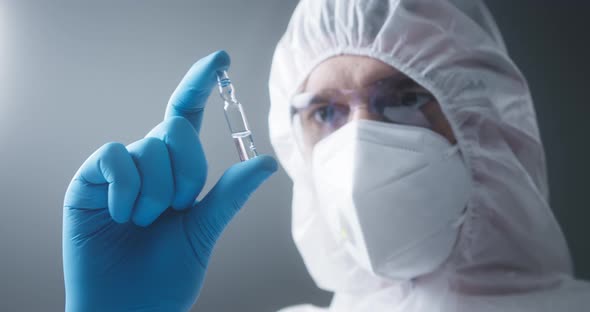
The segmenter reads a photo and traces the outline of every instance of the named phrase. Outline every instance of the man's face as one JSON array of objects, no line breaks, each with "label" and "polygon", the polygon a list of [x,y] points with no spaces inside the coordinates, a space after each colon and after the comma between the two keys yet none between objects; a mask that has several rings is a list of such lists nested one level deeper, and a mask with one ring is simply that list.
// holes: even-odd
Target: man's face
[{"label": "man's face", "polygon": [[313,70],[297,95],[293,99],[294,122],[298,123],[296,128],[306,157],[310,156],[313,146],[319,141],[348,122],[362,119],[424,127],[432,130],[443,136],[453,145],[456,141],[449,123],[443,113],[438,102],[430,92],[391,66],[370,57],[345,55],[331,58],[323,62]]}]

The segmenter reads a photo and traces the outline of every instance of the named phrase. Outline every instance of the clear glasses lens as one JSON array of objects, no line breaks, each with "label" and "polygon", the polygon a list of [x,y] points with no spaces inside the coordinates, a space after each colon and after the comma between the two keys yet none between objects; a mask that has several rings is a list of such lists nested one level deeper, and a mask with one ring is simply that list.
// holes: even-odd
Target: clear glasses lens
[{"label": "clear glasses lens", "polygon": [[371,119],[379,121],[392,123],[430,128],[430,124],[424,114],[422,109],[425,104],[435,101],[434,97],[424,89],[395,90],[384,84],[378,84],[362,90],[324,90],[318,93],[302,93],[295,95],[291,101],[294,125],[299,139],[304,146],[311,147],[335,131],[351,120],[351,113],[356,109],[366,109]]}]

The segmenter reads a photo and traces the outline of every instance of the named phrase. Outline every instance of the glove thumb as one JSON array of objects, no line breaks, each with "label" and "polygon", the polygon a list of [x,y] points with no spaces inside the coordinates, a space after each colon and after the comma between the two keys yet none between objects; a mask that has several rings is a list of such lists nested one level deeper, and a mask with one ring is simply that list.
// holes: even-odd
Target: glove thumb
[{"label": "glove thumb", "polygon": [[235,164],[229,168],[225,172],[208,194],[189,211],[186,217],[187,231],[194,249],[203,266],[207,264],[211,252],[215,243],[227,225],[248,199],[253,192],[269,177],[277,170],[277,163],[273,157],[266,155],[261,155],[247,161]]}]

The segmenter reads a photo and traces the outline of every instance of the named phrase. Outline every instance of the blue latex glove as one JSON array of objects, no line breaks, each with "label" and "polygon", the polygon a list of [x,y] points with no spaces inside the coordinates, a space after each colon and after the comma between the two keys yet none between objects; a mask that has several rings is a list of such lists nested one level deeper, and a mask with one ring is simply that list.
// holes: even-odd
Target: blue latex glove
[{"label": "blue latex glove", "polygon": [[76,173],[65,194],[63,222],[63,256],[67,311],[187,311],[195,301],[203,282],[207,265],[216,240],[231,219],[246,201],[251,193],[278,168],[273,157],[263,155],[230,167],[201,202],[194,202],[206,182],[207,165],[198,134],[206,101],[216,82],[216,70],[228,68],[230,61],[226,52],[220,51],[199,60],[188,72],[173,94],[167,107],[165,120],[148,133],[146,137],[127,146],[117,143],[106,144],[91,155]]}]

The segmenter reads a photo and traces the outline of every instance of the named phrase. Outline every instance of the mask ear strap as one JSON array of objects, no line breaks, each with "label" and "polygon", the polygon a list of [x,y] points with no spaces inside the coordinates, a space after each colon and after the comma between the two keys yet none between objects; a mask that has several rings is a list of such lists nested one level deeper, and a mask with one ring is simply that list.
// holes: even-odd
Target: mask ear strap
[{"label": "mask ear strap", "polygon": [[447,158],[451,156],[459,151],[459,147],[458,144],[455,144],[444,153],[445,157],[447,157]]},{"label": "mask ear strap", "polygon": [[459,228],[464,222],[466,218],[465,213],[463,213],[457,220],[452,223],[452,228]]},{"label": "mask ear strap", "polygon": [[418,103],[413,106],[412,105],[412,109],[419,110],[426,104],[437,100],[434,97],[427,93],[419,93],[418,96],[417,101],[418,99]]}]

